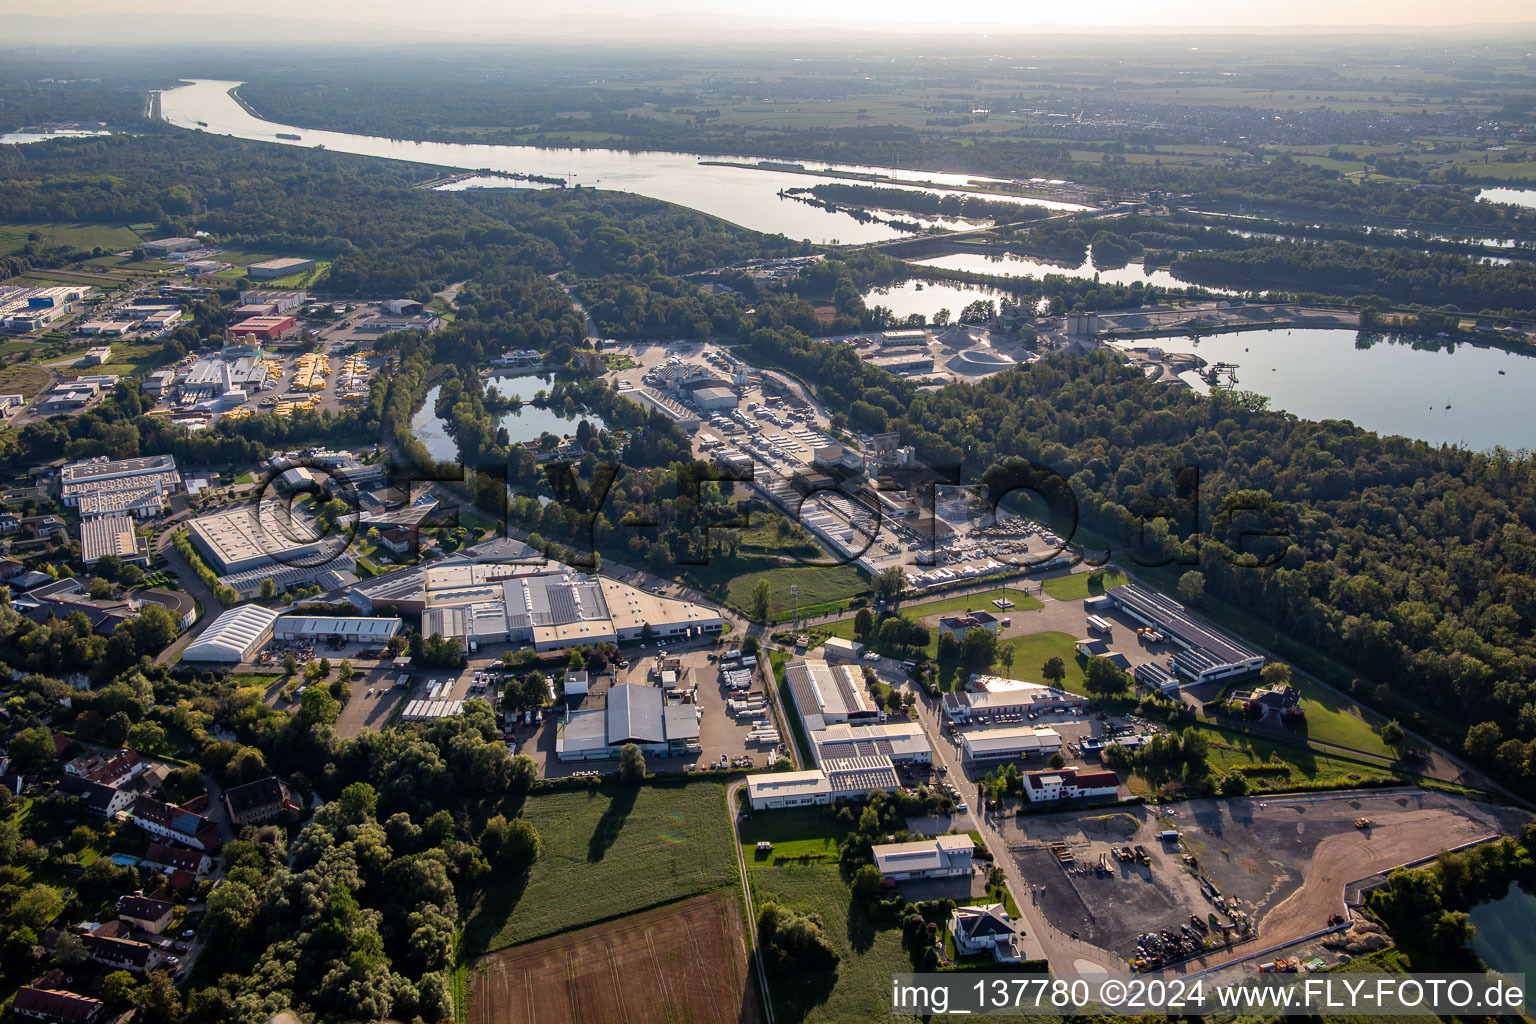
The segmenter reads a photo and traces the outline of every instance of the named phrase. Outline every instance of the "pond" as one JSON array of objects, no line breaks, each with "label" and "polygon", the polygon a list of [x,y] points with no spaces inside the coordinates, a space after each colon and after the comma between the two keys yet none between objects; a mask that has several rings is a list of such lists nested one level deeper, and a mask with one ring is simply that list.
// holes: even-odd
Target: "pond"
[{"label": "pond", "polygon": [[[161,117],[173,125],[232,137],[416,162],[471,171],[503,171],[563,178],[571,184],[629,192],[692,208],[748,228],[819,242],[861,243],[897,237],[903,233],[884,223],[862,222],[843,212],[834,213],[779,195],[783,190],[808,187],[833,178],[756,166],[726,166],[731,162],[757,164],[758,157],[711,157],[688,153],[425,142],[293,127],[255,117],[229,94],[239,81],[189,80],[189,84],[161,93]],[[805,162],[804,169],[877,174],[940,191],[987,180],[949,173]],[[1007,194],[1010,201],[1053,209],[1083,209],[1075,204]]]},{"label": "pond", "polygon": [[998,302],[1013,300],[1009,293],[990,287],[953,282],[920,281],[913,279],[893,285],[871,288],[861,296],[868,307],[882,306],[887,308],[900,320],[914,314],[922,314],[930,323],[939,309],[948,309],[951,321],[957,320],[964,307],[977,299],[991,299]]},{"label": "pond", "polygon": [[[1187,337],[1118,341],[1113,346],[1124,349],[1153,346],[1172,352],[1196,353],[1209,363],[1227,362],[1237,366],[1237,387],[1267,396],[1271,406],[1308,419],[1348,419],[1365,429],[1438,443],[1459,444],[1479,451],[1499,444],[1512,450],[1536,448],[1536,408],[1528,400],[1536,386],[1536,358],[1492,348],[1464,345],[1448,351],[1383,340],[1363,346],[1354,331],[1319,329],[1273,329],[1206,336],[1196,342]],[[1199,391],[1207,391],[1205,383],[1191,373],[1183,378]]]},{"label": "pond", "polygon": [[[568,414],[526,404],[536,392],[549,386],[548,380],[537,375],[492,376],[487,382],[495,391],[508,398],[516,397],[526,400],[522,407],[500,414],[497,423],[508,431],[510,441],[515,444],[535,440],[546,432],[559,436],[572,435],[583,418],[600,430],[605,424],[601,417],[589,412]],[[411,427],[413,435],[424,444],[433,458],[444,461],[457,461],[459,457],[456,444],[443,421],[435,412],[440,386],[430,389],[422,406],[413,417]]]},{"label": "pond", "polygon": [[1536,977],[1536,895],[1523,889],[1513,882],[1503,898],[1473,906],[1468,913],[1476,930],[1474,950],[1490,969],[1508,974],[1521,973]]}]

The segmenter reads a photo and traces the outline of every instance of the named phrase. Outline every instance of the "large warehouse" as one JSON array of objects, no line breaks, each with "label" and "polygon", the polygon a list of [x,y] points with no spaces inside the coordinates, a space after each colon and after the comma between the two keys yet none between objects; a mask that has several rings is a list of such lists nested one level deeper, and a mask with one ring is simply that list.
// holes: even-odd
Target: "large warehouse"
[{"label": "large warehouse", "polygon": [[349,642],[384,644],[399,632],[403,621],[394,617],[323,617],[291,615],[277,617],[272,630],[273,637],[280,640],[337,638]]},{"label": "large warehouse", "polygon": [[278,612],[253,604],[246,604],[223,612],[184,650],[181,660],[191,662],[211,662],[234,664],[249,660],[272,635],[274,625],[279,617]]},{"label": "large warehouse", "polygon": [[1164,635],[1178,648],[1172,658],[1172,667],[1177,674],[1192,684],[1228,679],[1259,671],[1264,665],[1264,656],[1229,636],[1196,622],[1178,602],[1135,584],[1125,584],[1110,589],[1106,596],[1125,614]]},{"label": "large warehouse", "polygon": [[345,546],[346,538],[341,536],[324,537],[314,522],[300,513],[290,514],[290,506],[276,500],[267,500],[258,506],[246,505],[191,520],[188,524],[189,536],[216,574],[220,576],[273,565],[319,565],[328,561]]},{"label": "large warehouse", "polygon": [[134,520],[124,514],[90,518],[81,523],[81,561],[88,568],[103,558],[110,555],[115,556],[123,562],[148,566],[149,556],[147,541],[135,533]]},{"label": "large warehouse", "polygon": [[879,711],[866,693],[857,667],[845,665],[830,665],[825,662],[800,659],[790,663],[786,670],[786,678],[795,706],[808,733],[822,730],[825,726],[844,722],[871,723],[878,721]]},{"label": "large warehouse", "polygon": [[566,761],[615,758],[626,743],[634,743],[647,755],[664,757],[684,755],[699,750],[699,724],[695,704],[669,703],[661,688],[636,684],[620,684],[607,690],[607,703],[605,709],[570,712],[557,730],[556,753],[559,760]]}]

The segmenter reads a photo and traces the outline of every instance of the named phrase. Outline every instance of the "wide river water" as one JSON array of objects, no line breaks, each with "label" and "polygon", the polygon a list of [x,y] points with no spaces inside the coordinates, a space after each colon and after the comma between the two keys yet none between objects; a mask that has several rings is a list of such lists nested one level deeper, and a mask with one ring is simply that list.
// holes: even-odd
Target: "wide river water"
[{"label": "wide river water", "polygon": [[[860,243],[895,238],[901,233],[885,224],[861,223],[845,213],[833,213],[777,195],[781,190],[808,187],[828,178],[784,171],[705,165],[706,160],[758,161],[757,157],[726,157],[664,152],[635,152],[594,148],[550,148],[413,141],[292,127],[255,117],[228,93],[241,82],[193,79],[188,85],[165,91],[161,97],[162,118],[177,126],[240,138],[430,164],[465,170],[487,170],[559,177],[572,184],[628,192],[685,206],[752,229],[820,243]],[[962,174],[805,162],[805,167],[879,174],[907,181],[953,187],[990,180]],[[1009,201],[1061,210],[1084,209],[1079,205],[1008,195]],[[280,133],[298,138],[278,139]]]},{"label": "wide river water", "polygon": [[[1528,400],[1536,386],[1536,359],[1498,349],[1461,345],[1453,351],[1422,349],[1382,339],[1366,348],[1359,345],[1354,331],[1313,329],[1278,329],[1208,336],[1195,342],[1188,338],[1161,338],[1114,343],[1117,348],[1159,347],[1169,352],[1191,352],[1212,364],[1223,362],[1237,365],[1237,387],[1267,396],[1271,406],[1307,419],[1349,419],[1361,427],[1384,434],[1397,434],[1434,443],[1460,444],[1479,451],[1499,444],[1510,449],[1536,449],[1536,411]],[[1207,390],[1205,383],[1190,373],[1183,378],[1199,391]]]}]

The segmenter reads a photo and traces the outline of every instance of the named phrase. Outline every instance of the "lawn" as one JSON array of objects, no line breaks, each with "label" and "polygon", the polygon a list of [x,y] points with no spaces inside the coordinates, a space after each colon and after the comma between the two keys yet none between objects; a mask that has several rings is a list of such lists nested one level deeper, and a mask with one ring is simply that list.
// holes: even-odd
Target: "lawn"
[{"label": "lawn", "polygon": [[[908,603],[901,605],[901,612],[914,620],[929,620],[934,616],[979,610],[988,611],[1000,617],[1009,616],[1017,612],[1037,610],[1043,606],[1040,600],[1020,590],[1009,588],[998,588],[986,592],[942,599],[920,604]],[[853,638],[855,617],[851,616],[819,627],[820,631],[848,639]],[[935,627],[931,632],[930,642],[924,649],[931,659],[937,656],[938,632]],[[1001,610],[992,605],[993,600],[1007,597],[1014,602],[1014,608]],[[906,656],[905,652],[891,651],[883,653]]]},{"label": "lawn", "polygon": [[469,957],[732,884],[737,875],[731,830],[721,783],[701,781],[628,788],[608,784],[599,789],[539,794],[529,797],[522,815],[539,831],[543,853],[525,879],[493,876],[468,909],[462,948]]},{"label": "lawn", "polygon": [[1117,570],[1105,570],[1100,580],[1096,583],[1090,579],[1093,573],[1073,573],[1044,580],[1042,586],[1045,593],[1059,601],[1080,600],[1103,593],[1110,588],[1131,582],[1126,576]]},{"label": "lawn", "polygon": [[[829,807],[809,807],[756,811],[741,830],[742,846],[749,862],[768,867],[775,858],[825,855],[836,861],[838,857],[838,844],[848,829],[839,825]],[[772,842],[774,847],[772,854],[758,855],[755,845],[761,841]]]},{"label": "lawn", "polygon": [[1219,774],[1240,765],[1282,763],[1291,768],[1289,776],[1273,777],[1258,775],[1249,778],[1254,789],[1272,788],[1292,789],[1301,784],[1320,788],[1328,786],[1351,786],[1362,780],[1392,778],[1397,774],[1384,767],[1375,768],[1329,756],[1308,747],[1251,735],[1222,727],[1202,725],[1210,741],[1209,762],[1212,773]]},{"label": "lawn", "polygon": [[753,590],[757,580],[766,578],[772,591],[772,621],[781,622],[793,620],[797,599],[791,592],[792,585],[798,592],[798,605],[803,615],[824,606],[846,605],[846,601],[869,589],[868,579],[862,571],[852,564],[813,566],[798,564],[736,574],[731,573],[726,563],[747,560],[713,556],[709,566],[695,568],[693,576],[725,579],[726,601],[739,610],[750,610]]},{"label": "lawn", "polygon": [[48,385],[52,378],[48,371],[36,365],[14,365],[0,370],[0,393],[19,394],[29,400],[36,395]]},{"label": "lawn", "polygon": [[[1003,645],[1011,647],[1014,652],[1014,661],[1011,671],[1012,677],[1045,684],[1041,670],[1046,661],[1053,657],[1059,657],[1064,664],[1066,674],[1060,685],[1064,689],[1080,695],[1089,696],[1082,667],[1077,658],[1076,651],[1077,638],[1069,634],[1053,631],[1039,633],[1003,641]],[[995,668],[998,672],[1003,672],[1000,662]]]}]

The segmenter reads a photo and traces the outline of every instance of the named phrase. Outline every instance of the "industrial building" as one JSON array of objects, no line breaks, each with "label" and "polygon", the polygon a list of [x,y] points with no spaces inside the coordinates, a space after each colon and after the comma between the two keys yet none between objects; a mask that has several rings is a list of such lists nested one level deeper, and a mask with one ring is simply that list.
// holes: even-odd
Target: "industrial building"
[{"label": "industrial building", "polygon": [[607,703],[605,709],[568,712],[557,733],[556,752],[559,761],[569,761],[616,758],[625,744],[634,743],[646,755],[662,757],[685,755],[699,750],[699,726],[696,704],[669,701],[662,689],[646,685],[622,684],[611,687],[606,694]]},{"label": "industrial building", "polygon": [[183,482],[173,455],[157,455],[113,461],[103,456],[67,464],[59,469],[60,499],[64,505],[76,508],[82,519],[125,514],[140,518],[149,518],[163,513],[170,496],[183,488]]},{"label": "industrial building", "polygon": [[273,315],[271,316],[255,316],[231,326],[228,330],[229,336],[268,341],[280,338],[295,329],[297,323],[291,315]]},{"label": "industrial building", "polygon": [[648,593],[604,577],[580,573],[544,558],[524,546],[492,542],[425,566],[414,566],[351,586],[346,597],[364,612],[385,609],[422,616],[422,635],[458,639],[468,648],[495,643],[524,643],[542,652],[592,644],[635,642],[648,635],[664,640],[720,634],[724,623],[718,611],[690,602]]},{"label": "industrial building", "polygon": [[754,809],[832,804],[838,801],[863,801],[874,790],[890,791],[900,788],[899,776],[890,759],[882,756],[831,759],[815,771],[769,773],[749,776],[747,782],[749,799]]},{"label": "industrial building", "polygon": [[147,566],[149,562],[149,553],[147,541],[136,533],[133,519],[124,514],[98,516],[83,520],[80,527],[81,537],[81,561],[88,568],[106,556],[116,556],[121,562]]},{"label": "industrial building", "polygon": [[248,660],[271,638],[275,622],[279,617],[278,612],[252,604],[246,604],[227,610],[219,615],[183,652],[181,660],[191,662],[211,662],[235,664]]},{"label": "industrial building", "polygon": [[864,689],[857,667],[844,665],[833,666],[825,662],[796,659],[786,667],[786,678],[795,707],[808,733],[815,732],[835,723],[873,723],[878,721],[879,712]]},{"label": "industrial building", "polygon": [[1005,760],[1022,757],[1048,757],[1061,750],[1062,742],[1060,735],[1052,729],[1032,726],[1016,726],[996,728],[967,730],[960,735],[964,760],[971,761]]},{"label": "industrial building", "polygon": [[148,256],[163,256],[173,253],[202,248],[203,244],[198,239],[178,236],[143,242],[140,246]]},{"label": "industrial building", "polygon": [[736,408],[738,404],[738,397],[731,389],[723,387],[703,387],[692,392],[692,400],[696,407],[705,412]]},{"label": "industrial building", "polygon": [[874,845],[871,849],[875,864],[885,878],[899,880],[951,877],[967,877],[972,874],[975,843],[968,834],[948,834],[933,838],[900,843]]},{"label": "industrial building", "polygon": [[1234,678],[1259,671],[1265,663],[1264,656],[1230,637],[1193,620],[1179,602],[1135,584],[1124,584],[1110,589],[1107,594],[1114,606],[1133,619],[1159,632],[1178,648],[1171,658],[1172,670],[1190,685]]},{"label": "industrial building", "polygon": [[226,575],[269,566],[317,566],[334,559],[345,545],[346,537],[324,537],[315,523],[301,512],[275,499],[192,519],[188,524],[189,537],[217,574]]},{"label": "industrial building", "polygon": [[914,721],[904,720],[857,725],[835,723],[807,733],[817,764],[854,757],[885,756],[895,764],[931,764],[933,757],[932,749],[920,724]]},{"label": "industrial building", "polygon": [[1027,772],[1023,773],[1024,792],[1031,803],[1049,803],[1064,800],[1087,799],[1113,799],[1118,796],[1120,780],[1114,771],[1081,769],[1069,767],[1058,770]]},{"label": "industrial building", "polygon": [[246,267],[247,275],[254,280],[271,280],[312,270],[316,265],[314,259],[298,258],[278,258],[251,264]]},{"label": "industrial building", "polygon": [[[1029,714],[1046,714],[1060,711],[1083,710],[1087,708],[1089,698],[1052,687],[985,676],[975,676],[969,685],[980,689],[945,693],[941,700],[943,711],[949,720],[958,723],[984,722],[1002,718],[1016,718]],[[993,680],[1004,685],[989,690]]]},{"label": "industrial building", "polygon": [[277,640],[310,639],[339,639],[346,642],[385,644],[401,630],[402,620],[396,617],[328,617],[285,615],[275,619],[271,634]]},{"label": "industrial building", "polygon": [[307,302],[307,294],[303,291],[282,289],[247,289],[238,293],[241,305],[257,305],[270,306],[272,314],[285,314],[301,307]]}]

